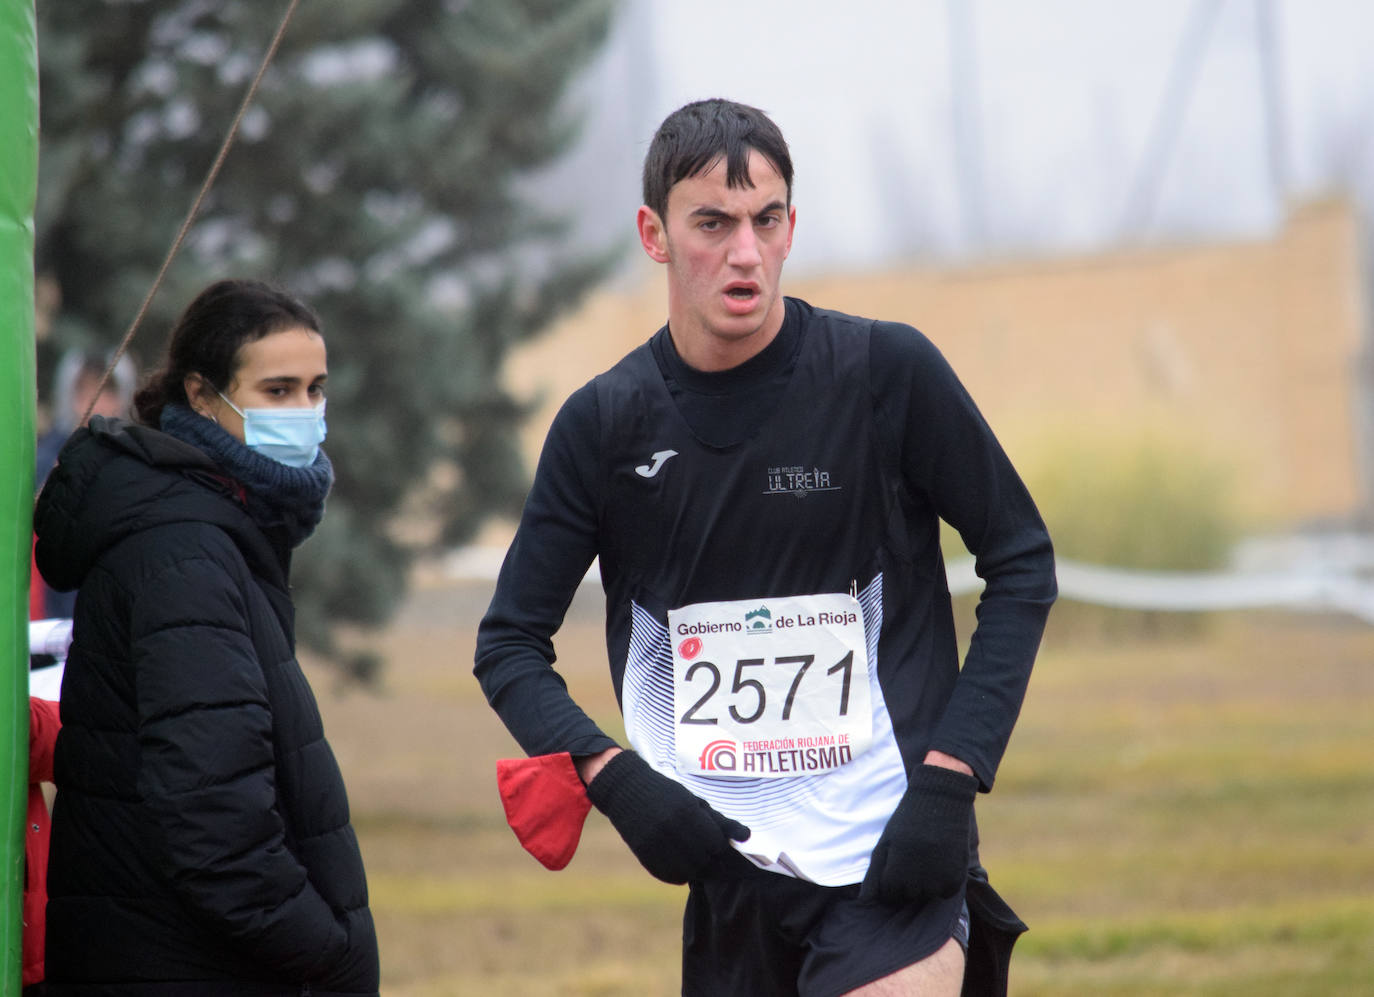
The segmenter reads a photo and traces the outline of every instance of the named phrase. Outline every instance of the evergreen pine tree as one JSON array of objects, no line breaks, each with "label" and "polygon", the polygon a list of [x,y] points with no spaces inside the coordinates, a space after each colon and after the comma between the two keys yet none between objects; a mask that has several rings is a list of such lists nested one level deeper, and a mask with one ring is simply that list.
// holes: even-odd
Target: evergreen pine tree
[{"label": "evergreen pine tree", "polygon": [[[279,282],[308,301],[322,316],[330,361],[328,443],[338,478],[325,521],[298,554],[293,571],[301,638],[332,652],[331,625],[343,621],[368,626],[384,623],[405,591],[408,566],[417,550],[467,540],[487,515],[517,512],[527,483],[515,432],[529,407],[501,386],[501,366],[510,349],[538,333],[609,271],[615,252],[575,250],[563,245],[564,222],[532,208],[525,184],[569,147],[579,124],[564,91],[606,38],[614,0],[339,0],[300,5],[215,186],[133,345],[144,361],[159,354],[174,317],[204,283],[223,276],[255,276]],[[63,298],[54,336],[59,342],[113,347],[128,326],[215,155],[284,8],[246,0],[64,0],[39,5],[41,133],[36,265],[41,277],[55,279]],[[401,514],[429,525],[427,536],[403,535]]]}]

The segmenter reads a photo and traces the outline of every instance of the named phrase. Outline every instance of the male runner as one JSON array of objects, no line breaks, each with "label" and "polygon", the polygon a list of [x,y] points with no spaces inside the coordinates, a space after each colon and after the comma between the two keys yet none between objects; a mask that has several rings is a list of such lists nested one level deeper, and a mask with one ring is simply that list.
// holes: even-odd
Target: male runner
[{"label": "male runner", "polygon": [[[973,798],[990,788],[1017,716],[1055,588],[1052,545],[1029,495],[979,412],[935,347],[912,327],[826,311],[781,294],[779,280],[795,227],[790,154],[778,128],[757,108],[711,99],[682,107],[662,123],[646,156],[638,229],[644,251],[667,270],[668,324],[616,366],[571,395],[556,417],[477,643],[476,673],[492,705],[538,769],[523,782],[575,787],[567,809],[579,823],[590,797],[653,876],[691,885],[684,919],[683,993],[691,996],[1004,993],[1010,947],[1024,926],[990,888],[978,860]],[[576,706],[554,668],[552,637],[593,557],[600,557],[610,668],[632,750],[619,747]],[[985,583],[976,629],[961,670],[939,540],[941,518],[958,529]],[[524,840],[541,835],[511,818]]]}]

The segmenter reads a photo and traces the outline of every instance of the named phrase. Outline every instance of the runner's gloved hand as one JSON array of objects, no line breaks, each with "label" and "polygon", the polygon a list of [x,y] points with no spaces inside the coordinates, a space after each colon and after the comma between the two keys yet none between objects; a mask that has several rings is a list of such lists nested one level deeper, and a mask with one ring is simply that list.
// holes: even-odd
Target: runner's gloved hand
[{"label": "runner's gloved hand", "polygon": [[908,904],[955,895],[966,880],[969,861],[970,821],[979,782],[975,777],[958,771],[924,763],[912,773],[907,791],[890,818],[876,846],[859,897],[894,904]]},{"label": "runner's gloved hand", "polygon": [[747,827],[719,813],[680,784],[653,770],[640,756],[629,750],[614,755],[586,787],[591,802],[609,819],[643,866],[655,877],[668,883],[683,884],[699,875],[717,856],[729,848],[729,840],[744,841],[751,835]]}]

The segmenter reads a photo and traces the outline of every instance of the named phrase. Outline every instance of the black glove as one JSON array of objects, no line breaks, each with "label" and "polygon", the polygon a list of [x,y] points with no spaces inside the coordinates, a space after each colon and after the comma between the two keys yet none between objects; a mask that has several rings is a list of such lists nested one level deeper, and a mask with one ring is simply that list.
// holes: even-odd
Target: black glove
[{"label": "black glove", "polygon": [[890,818],[876,846],[860,892],[861,899],[903,905],[955,895],[966,880],[969,862],[970,826],[973,804],[980,783],[975,777],[950,769],[923,763],[912,775],[906,792]]},{"label": "black glove", "polygon": [[719,855],[729,848],[729,840],[744,841],[751,835],[747,827],[719,813],[680,784],[653,770],[640,756],[628,750],[614,755],[586,787],[591,802],[609,819],[641,863],[656,879],[680,885],[698,876]]}]

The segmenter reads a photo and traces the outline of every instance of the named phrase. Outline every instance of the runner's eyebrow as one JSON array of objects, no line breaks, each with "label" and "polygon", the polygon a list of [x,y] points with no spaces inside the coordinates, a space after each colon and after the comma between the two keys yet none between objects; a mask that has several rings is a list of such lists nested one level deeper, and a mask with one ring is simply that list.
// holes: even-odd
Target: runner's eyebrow
[{"label": "runner's eyebrow", "polygon": [[[713,206],[702,206],[690,212],[689,217],[708,219],[732,219],[738,216],[721,208]],[[775,200],[750,216],[756,218],[775,212],[782,212],[786,210],[786,205],[783,201]]]}]

